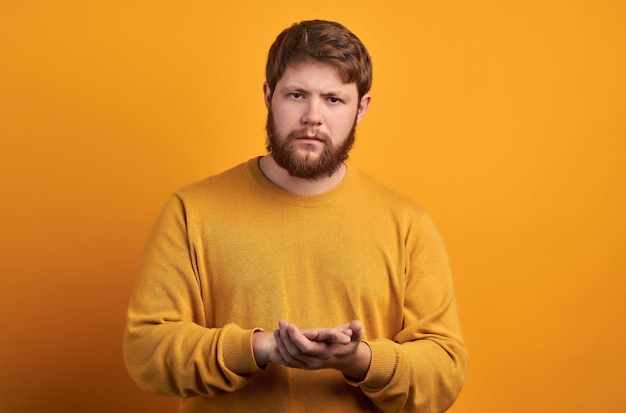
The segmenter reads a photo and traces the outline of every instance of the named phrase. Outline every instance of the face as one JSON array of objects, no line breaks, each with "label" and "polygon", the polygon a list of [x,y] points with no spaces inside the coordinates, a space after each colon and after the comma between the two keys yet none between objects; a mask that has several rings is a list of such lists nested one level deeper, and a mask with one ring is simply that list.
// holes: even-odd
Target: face
[{"label": "face", "polygon": [[305,62],[288,67],[272,91],[264,84],[265,99],[268,110],[267,130],[268,136],[268,150],[278,165],[287,170],[291,176],[312,180],[321,179],[332,175],[346,159],[354,141],[355,127],[365,114],[370,100],[369,94],[359,99],[356,83],[344,83],[335,67],[326,64]]}]

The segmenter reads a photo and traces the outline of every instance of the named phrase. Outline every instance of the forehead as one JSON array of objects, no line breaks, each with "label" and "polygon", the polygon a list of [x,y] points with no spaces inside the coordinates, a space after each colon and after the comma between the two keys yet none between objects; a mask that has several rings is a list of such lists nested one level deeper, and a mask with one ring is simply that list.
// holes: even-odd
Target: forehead
[{"label": "forehead", "polygon": [[344,93],[357,93],[357,86],[355,82],[349,83],[345,82],[340,72],[335,66],[326,63],[318,62],[306,61],[288,65],[276,86],[279,89],[299,88],[307,91],[325,93],[329,93],[334,91]]}]

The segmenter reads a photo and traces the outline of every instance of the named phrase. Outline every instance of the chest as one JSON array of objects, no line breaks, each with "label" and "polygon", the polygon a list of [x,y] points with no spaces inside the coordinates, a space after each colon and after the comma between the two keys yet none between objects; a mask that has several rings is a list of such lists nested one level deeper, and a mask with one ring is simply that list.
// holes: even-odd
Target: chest
[{"label": "chest", "polygon": [[[269,214],[258,214],[255,219],[248,219],[247,215],[234,213],[224,217],[211,227],[207,227],[198,239],[196,249],[198,270],[210,315],[219,318],[240,317],[246,319],[251,317],[273,323],[279,318],[298,319],[303,323],[344,323],[353,318],[359,318],[372,309],[401,307],[405,277],[405,253],[402,232],[392,221],[373,216],[357,217],[348,213],[324,214],[323,210],[300,209]],[[227,309],[215,304],[216,300],[232,303]],[[324,314],[327,319],[320,321],[320,314]]]}]

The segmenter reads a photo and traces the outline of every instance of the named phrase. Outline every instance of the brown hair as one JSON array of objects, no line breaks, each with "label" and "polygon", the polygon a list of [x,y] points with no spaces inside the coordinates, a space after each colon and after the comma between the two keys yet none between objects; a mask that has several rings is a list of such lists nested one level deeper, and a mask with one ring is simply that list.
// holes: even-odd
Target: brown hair
[{"label": "brown hair", "polygon": [[310,20],[294,24],[280,33],[270,48],[266,66],[266,80],[271,92],[286,70],[287,66],[307,61],[321,62],[332,65],[338,69],[345,83],[356,83],[358,92],[360,98],[370,90],[372,82],[372,65],[370,56],[366,48],[358,38],[344,26],[335,22],[320,20]]}]

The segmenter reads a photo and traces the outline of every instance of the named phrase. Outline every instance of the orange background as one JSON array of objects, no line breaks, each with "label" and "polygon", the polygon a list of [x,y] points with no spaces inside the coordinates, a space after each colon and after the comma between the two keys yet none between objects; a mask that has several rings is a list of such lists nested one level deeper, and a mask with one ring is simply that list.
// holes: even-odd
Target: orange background
[{"label": "orange background", "polygon": [[143,1],[24,1],[0,5],[0,158],[1,178],[0,276],[0,412],[174,412],[176,400],[142,393],[127,376],[120,353],[125,311],[144,243],[158,212],[173,189],[263,153],[265,112],[261,88],[266,51],[278,32],[296,20],[322,18],[341,21],[360,36],[373,55],[375,70],[372,107],[360,127],[351,162],[380,180],[420,201],[435,219],[447,243],[453,265],[465,335],[472,358],[466,387],[452,412],[619,412],[626,403],[626,320],[626,187],[626,6],[622,0],[552,1],[385,1],[372,7],[362,1],[277,2]]}]

